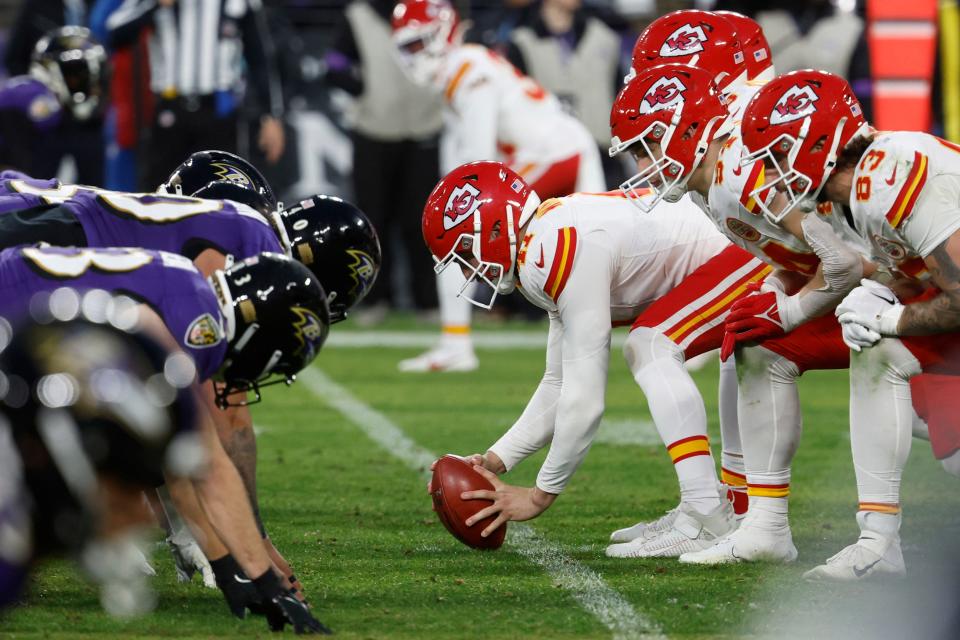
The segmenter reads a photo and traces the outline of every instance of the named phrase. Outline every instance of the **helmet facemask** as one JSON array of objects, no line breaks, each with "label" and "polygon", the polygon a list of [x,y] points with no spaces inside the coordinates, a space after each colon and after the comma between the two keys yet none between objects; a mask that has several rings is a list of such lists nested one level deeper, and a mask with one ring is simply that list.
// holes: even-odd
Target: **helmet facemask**
[{"label": "helmet facemask", "polygon": [[[436,262],[434,269],[437,275],[453,263],[464,272],[466,281],[457,294],[482,309],[491,309],[498,295],[507,295],[513,292],[517,284],[514,271],[519,242],[518,230],[528,221],[540,204],[540,197],[531,191],[521,211],[517,212],[511,203],[506,203],[504,215],[496,220],[488,230],[484,230],[479,206],[473,213],[472,232],[462,232],[447,254],[442,258],[434,257]],[[477,289],[473,285],[477,282],[484,282],[494,292],[486,302],[476,295]]]},{"label": "helmet facemask", "polygon": [[[623,182],[619,187],[632,203],[644,212],[649,212],[662,200],[672,203],[679,201],[687,191],[687,184],[692,174],[698,167],[709,146],[712,137],[718,133],[715,129],[724,123],[726,119],[714,118],[705,126],[695,147],[692,161],[688,171],[683,163],[670,155],[668,151],[682,117],[683,104],[682,102],[672,114],[669,124],[658,121],[652,123],[636,137],[622,142],[615,137],[609,151],[611,157],[638,144],[645,155],[653,161],[648,166]],[[661,151],[659,156],[655,155],[649,142],[658,142]],[[647,196],[647,191],[643,188],[649,188],[655,194],[652,198]],[[657,183],[651,182],[653,177],[657,177]],[[694,130],[690,135],[697,135]]]},{"label": "helmet facemask", "polygon": [[[823,173],[818,181],[796,169],[796,162],[810,130],[811,118],[806,117],[797,136],[784,133],[766,146],[743,157],[740,163],[742,168],[758,161],[763,162],[766,175],[763,183],[751,192],[750,196],[760,207],[765,217],[773,224],[777,224],[795,209],[805,212],[813,211],[816,207],[818,197],[837,163],[837,148],[847,119],[843,116],[838,123],[833,138],[825,143],[830,144],[823,167]],[[786,170],[782,167],[780,159],[786,156]],[[774,190],[783,197],[770,197]]]},{"label": "helmet facemask", "polygon": [[442,88],[442,72],[451,44],[451,33],[454,27],[454,23],[441,20],[437,20],[431,23],[410,25],[396,31],[393,36],[402,68],[414,84],[424,87]]}]

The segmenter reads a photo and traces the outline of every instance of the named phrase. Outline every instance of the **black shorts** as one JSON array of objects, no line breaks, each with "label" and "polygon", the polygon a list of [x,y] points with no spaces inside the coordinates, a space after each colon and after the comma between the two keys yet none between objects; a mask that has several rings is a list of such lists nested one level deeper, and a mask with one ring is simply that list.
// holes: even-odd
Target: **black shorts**
[{"label": "black shorts", "polygon": [[87,239],[81,225],[73,213],[58,205],[46,205],[0,215],[0,249],[42,242],[55,246],[68,246],[87,247]]}]

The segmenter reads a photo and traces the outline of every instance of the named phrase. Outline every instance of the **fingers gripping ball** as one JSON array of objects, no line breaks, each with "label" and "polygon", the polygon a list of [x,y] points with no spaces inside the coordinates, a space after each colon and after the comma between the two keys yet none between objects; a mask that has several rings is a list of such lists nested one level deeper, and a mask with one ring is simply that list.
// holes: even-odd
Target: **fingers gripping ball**
[{"label": "fingers gripping ball", "polygon": [[438,460],[434,468],[431,486],[433,506],[440,520],[451,534],[466,545],[479,549],[497,549],[503,544],[507,527],[504,523],[486,538],[481,537],[481,532],[494,521],[494,517],[489,517],[468,526],[464,522],[480,510],[491,505],[492,501],[479,499],[463,500],[460,496],[464,491],[484,490],[493,491],[494,487],[490,482],[474,470],[469,462],[460,457],[449,454]]}]

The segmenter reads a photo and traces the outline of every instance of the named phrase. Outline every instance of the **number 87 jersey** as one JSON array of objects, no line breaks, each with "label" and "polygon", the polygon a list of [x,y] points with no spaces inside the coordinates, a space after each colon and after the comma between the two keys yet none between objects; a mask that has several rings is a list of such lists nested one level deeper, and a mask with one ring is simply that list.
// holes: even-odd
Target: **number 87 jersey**
[{"label": "number 87 jersey", "polygon": [[931,135],[917,132],[881,132],[866,149],[855,169],[851,194],[851,211],[856,231],[870,244],[873,260],[912,277],[924,278],[928,275],[922,260],[955,231],[960,227],[960,147]]},{"label": "number 87 jersey", "polygon": [[[10,172],[0,173],[0,216],[17,213],[26,220],[32,213],[59,206],[62,221],[75,220],[81,227],[88,247],[138,247],[180,254],[192,260],[209,248],[239,260],[265,252],[286,253],[277,232],[265,218],[247,205],[229,200],[210,200],[163,194],[138,194],[108,191],[92,187],[61,184],[54,180],[36,180],[24,177],[14,178]],[[13,240],[0,233],[0,248],[22,243],[23,239]]]}]

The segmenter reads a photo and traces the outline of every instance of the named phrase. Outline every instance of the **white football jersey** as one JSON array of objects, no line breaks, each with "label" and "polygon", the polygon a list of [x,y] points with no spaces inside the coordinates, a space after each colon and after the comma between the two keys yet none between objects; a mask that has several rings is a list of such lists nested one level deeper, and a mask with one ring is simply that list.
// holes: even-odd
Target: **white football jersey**
[{"label": "white football jersey", "polygon": [[561,493],[586,454],[602,417],[612,324],[630,324],[643,309],[678,285],[687,276],[730,244],[686,197],[676,204],[660,203],[651,214],[641,215],[621,193],[575,195],[543,202],[527,228],[518,253],[519,289],[532,303],[547,310],[550,320],[545,375],[522,415],[502,438],[491,447],[508,468],[549,443],[550,449],[537,477],[537,487],[549,493]]},{"label": "white football jersey", "polygon": [[[712,184],[706,202],[699,194],[693,193],[691,198],[713,221],[716,226],[735,244],[775,267],[812,276],[818,268],[819,260],[812,248],[779,225],[771,223],[764,215],[759,205],[750,194],[764,183],[764,170],[762,161],[757,161],[752,166],[740,167],[740,160],[746,152],[737,131],[730,135],[719,154]],[[832,208],[820,208],[829,214]]]},{"label": "white football jersey", "polygon": [[480,45],[463,45],[454,50],[446,59],[443,72],[444,130],[441,151],[441,169],[446,172],[466,162],[481,160],[501,160],[520,170],[526,164],[549,164],[588,150],[595,153],[595,143],[586,128],[572,116],[564,112],[559,101],[532,79],[522,74],[508,61],[496,53]]},{"label": "white football jersey", "polygon": [[960,227],[960,146],[925,133],[913,132],[883,132],[878,134],[855,168],[851,193],[852,218],[858,234],[871,246],[873,261],[912,277],[928,278],[923,259]]},{"label": "white football jersey", "polygon": [[[713,180],[706,201],[698,194],[692,192],[692,199],[733,243],[774,267],[813,276],[821,261],[808,243],[798,238],[780,225],[769,221],[763,214],[761,207],[751,194],[764,184],[764,167],[761,161],[741,167],[740,162],[747,152],[740,138],[738,128],[730,135],[719,153]],[[826,202],[817,206],[816,215],[829,222],[834,231],[855,252],[866,256],[870,253],[866,245],[845,221],[842,205]]]},{"label": "white football jersey", "polygon": [[[575,305],[579,292],[565,287],[570,275],[580,261],[593,259],[580,248],[585,236],[596,235],[597,249],[608,251],[612,269],[610,276],[610,319],[613,324],[630,323],[651,303],[669,292],[694,270],[730,244],[702,215],[687,197],[674,204],[661,202],[649,213],[640,213],[620,191],[600,194],[575,194],[566,197],[550,199],[542,203],[528,227],[518,253],[518,272],[523,294],[534,304],[550,312],[558,312],[560,296],[565,294]],[[598,281],[589,286],[602,286]]]}]

